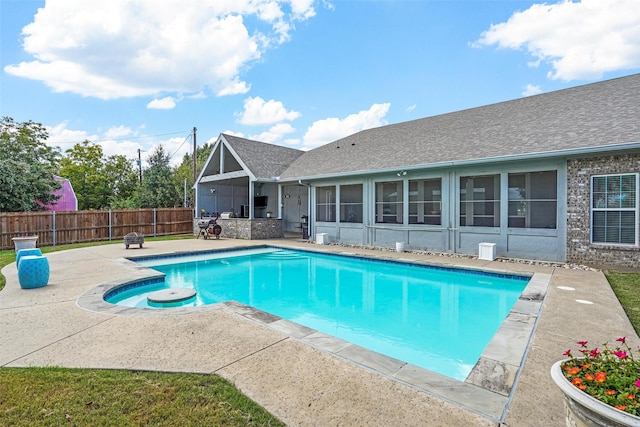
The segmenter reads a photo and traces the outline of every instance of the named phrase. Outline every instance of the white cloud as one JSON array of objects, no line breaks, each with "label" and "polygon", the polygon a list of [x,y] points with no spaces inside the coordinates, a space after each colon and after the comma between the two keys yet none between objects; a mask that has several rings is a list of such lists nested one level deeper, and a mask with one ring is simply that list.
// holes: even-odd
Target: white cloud
[{"label": "white cloud", "polygon": [[390,103],[374,104],[368,110],[364,110],[350,115],[343,119],[335,118],[328,118],[314,122],[308,129],[303,138],[303,149],[310,149],[347,136],[363,130],[381,126],[387,124],[384,119],[390,107]]},{"label": "white cloud", "polygon": [[106,131],[104,135],[107,138],[119,138],[131,135],[133,134],[133,131],[129,127],[122,125],[119,126],[110,128]]},{"label": "white cloud", "polygon": [[258,135],[252,136],[249,139],[270,143],[276,143],[282,140],[282,136],[295,132],[295,129],[288,123],[279,123],[272,127],[267,131],[263,132]]},{"label": "white cloud", "polygon": [[295,120],[300,117],[300,113],[293,111],[287,111],[282,102],[273,100],[265,101],[259,97],[249,97],[244,102],[244,110],[239,120],[240,124],[251,125],[258,125],[278,123],[278,122]]},{"label": "white cloud", "polygon": [[[25,78],[42,81],[55,92],[70,92],[85,96],[107,99],[140,96],[153,96],[165,92],[188,94],[209,91],[219,96],[246,93],[251,86],[240,77],[241,72],[262,56],[266,49],[288,40],[293,27],[292,22],[308,19],[315,15],[313,0],[191,0],[186,2],[179,0],[138,0],[134,2],[125,0],[86,1],[82,0],[49,0],[38,11],[33,22],[23,28],[23,49],[33,56],[33,60],[7,65],[4,69],[7,73]],[[281,9],[289,2],[290,10]]]},{"label": "white cloud", "polygon": [[146,168],[146,160],[149,155],[158,145],[162,144],[166,154],[171,156],[170,163],[172,167],[180,164],[185,153],[191,153],[192,147],[190,141],[189,134],[182,136],[162,138],[146,135],[141,135],[124,125],[115,126],[100,134],[91,134],[86,131],[69,129],[67,121],[57,125],[45,127],[49,134],[47,145],[60,147],[62,153],[76,145],[88,140],[92,143],[101,146],[105,157],[116,155],[121,155],[132,161],[137,160],[139,148],[141,152],[142,164]]},{"label": "white cloud", "polygon": [[542,62],[550,64],[553,70],[548,73],[549,78],[566,80],[587,79],[596,79],[602,77],[603,73],[640,67],[640,17],[638,0],[583,0],[578,2],[564,1],[554,4],[535,4],[526,10],[514,13],[506,22],[492,25],[474,45],[479,46],[496,45],[501,48],[516,49],[523,49],[537,59],[528,65],[537,66]]},{"label": "white cloud", "polygon": [[176,104],[175,99],[172,97],[166,97],[159,99],[155,99],[148,103],[147,106],[148,109],[171,109],[175,108]]},{"label": "white cloud", "polygon": [[411,104],[413,105],[408,106],[405,111],[407,112],[411,112],[415,110],[417,106],[416,104]]},{"label": "white cloud", "polygon": [[536,85],[528,84],[522,94],[524,97],[529,96],[536,95],[542,92],[540,86]]},{"label": "white cloud", "polygon": [[81,143],[86,140],[98,139],[97,135],[92,135],[85,131],[68,129],[68,122],[63,122],[53,126],[45,126],[49,136],[46,141],[47,145],[54,147],[60,147],[62,153],[71,148],[76,144]]}]

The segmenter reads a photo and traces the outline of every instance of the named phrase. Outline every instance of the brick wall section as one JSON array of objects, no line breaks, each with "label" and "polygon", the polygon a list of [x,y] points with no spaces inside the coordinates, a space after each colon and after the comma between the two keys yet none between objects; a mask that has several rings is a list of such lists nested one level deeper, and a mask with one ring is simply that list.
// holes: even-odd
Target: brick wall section
[{"label": "brick wall section", "polygon": [[567,168],[567,261],[596,267],[627,270],[640,268],[640,250],[636,248],[631,248],[597,244],[590,244],[590,180],[593,175],[599,175],[629,173],[635,173],[640,171],[640,154],[627,154],[593,158],[568,160]]},{"label": "brick wall section", "polygon": [[[278,238],[282,237],[281,224],[281,220],[273,218],[269,219],[257,219],[253,220],[233,218],[231,219],[218,219],[217,222],[222,228],[221,237],[226,238],[254,240]],[[199,220],[197,217],[194,221],[194,235],[197,236],[200,230],[197,224]]]}]

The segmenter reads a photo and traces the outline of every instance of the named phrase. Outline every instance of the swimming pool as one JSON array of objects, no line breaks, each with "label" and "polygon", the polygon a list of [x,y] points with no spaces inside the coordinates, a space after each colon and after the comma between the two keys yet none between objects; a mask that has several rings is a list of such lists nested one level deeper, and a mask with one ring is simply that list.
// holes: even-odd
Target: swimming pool
[{"label": "swimming pool", "polygon": [[250,250],[221,252],[170,258],[162,257],[137,261],[166,274],[165,280],[132,289],[120,288],[111,291],[104,297],[108,302],[133,307],[151,307],[145,298],[148,293],[169,287],[194,288],[197,294],[194,300],[179,304],[194,306],[234,300],[397,359],[461,380],[465,379],[527,284],[528,277],[470,271],[441,267],[436,268],[418,265],[266,247]]}]

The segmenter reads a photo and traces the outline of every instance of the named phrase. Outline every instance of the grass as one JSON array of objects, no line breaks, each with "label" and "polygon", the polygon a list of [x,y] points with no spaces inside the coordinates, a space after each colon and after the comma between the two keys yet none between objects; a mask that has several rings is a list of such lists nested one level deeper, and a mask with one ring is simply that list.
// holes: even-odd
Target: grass
[{"label": "grass", "polygon": [[605,272],[606,276],[612,288],[634,328],[637,334],[640,335],[640,273],[632,272]]},{"label": "grass", "polygon": [[283,424],[258,405],[237,391],[230,383],[216,375],[187,374],[51,368],[0,368],[0,425],[23,426],[43,425],[50,426],[207,426],[219,425],[234,426],[282,426]]},{"label": "grass", "polygon": [[[0,367],[0,425],[23,426],[45,425],[50,426],[210,426],[214,425],[237,426],[283,426],[280,421],[236,389],[233,385],[216,375],[207,375],[172,373],[136,372],[116,370],[70,369],[52,367],[42,368],[14,368]],[[102,244],[122,243],[122,241],[113,241],[65,245],[40,248],[43,253]],[[15,250],[0,251],[0,269],[15,261]],[[186,236],[145,238],[145,241],[179,239]],[[5,286],[6,280],[0,273],[0,290]]]},{"label": "grass", "polygon": [[[193,426],[225,425],[232,426],[281,426],[281,422],[241,393],[228,382],[216,375],[181,374],[81,369],[43,368],[6,368],[0,368],[0,425],[29,426],[33,425],[64,426],[88,425],[95,426],[137,426],[141,425],[156,426],[188,425]],[[606,272],[606,276],[635,329],[640,335],[640,273]],[[44,253],[80,247],[116,243],[112,241],[41,248]],[[15,252],[11,251],[0,251],[0,268],[15,261]],[[5,286],[5,278],[0,273],[0,290]],[[155,240],[167,240],[166,236]],[[185,238],[173,236],[169,239]]]}]

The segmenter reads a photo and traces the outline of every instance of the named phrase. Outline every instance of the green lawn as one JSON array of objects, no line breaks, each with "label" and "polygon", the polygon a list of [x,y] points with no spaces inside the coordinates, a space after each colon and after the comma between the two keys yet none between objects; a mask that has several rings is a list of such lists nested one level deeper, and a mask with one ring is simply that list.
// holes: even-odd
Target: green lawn
[{"label": "green lawn", "polygon": [[[30,426],[34,425],[63,426],[136,426],[140,425],[157,426],[174,426],[178,425],[199,426],[221,425],[238,426],[279,426],[283,424],[220,377],[213,375],[181,374],[53,368],[0,368],[0,425]],[[606,272],[606,276],[635,329],[640,335],[640,273]],[[15,261],[15,252],[11,251],[0,251],[0,268]],[[44,253],[78,247],[96,245],[93,243],[40,248]],[[5,278],[0,274],[0,290],[5,286]]]},{"label": "green lawn", "polygon": [[614,292],[618,298],[624,310],[638,335],[640,335],[640,273],[634,272],[605,272],[606,276]]}]

